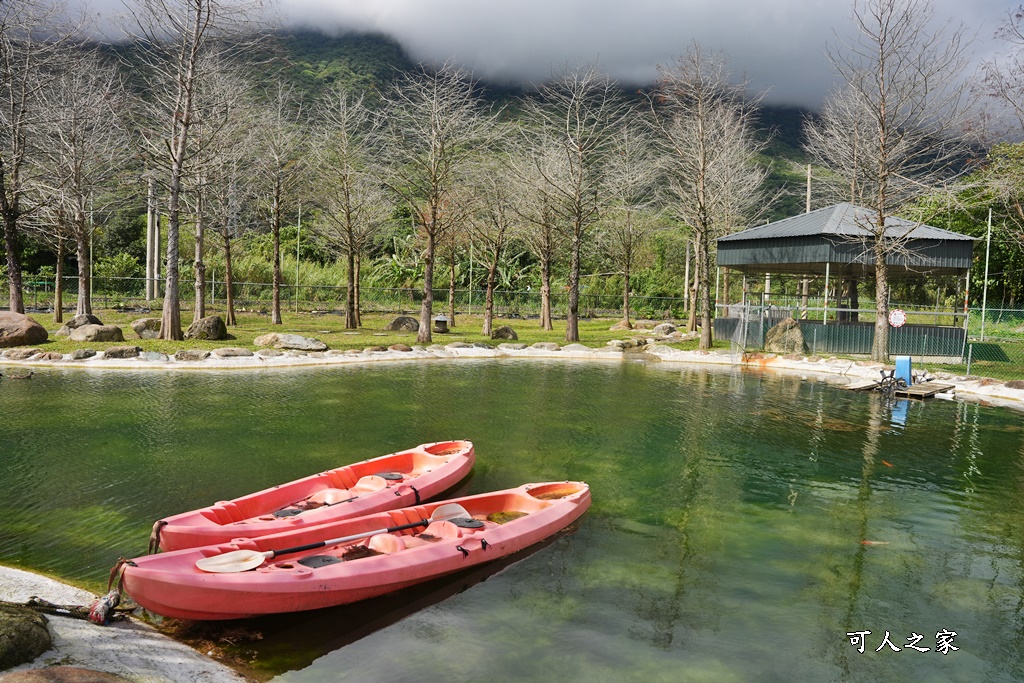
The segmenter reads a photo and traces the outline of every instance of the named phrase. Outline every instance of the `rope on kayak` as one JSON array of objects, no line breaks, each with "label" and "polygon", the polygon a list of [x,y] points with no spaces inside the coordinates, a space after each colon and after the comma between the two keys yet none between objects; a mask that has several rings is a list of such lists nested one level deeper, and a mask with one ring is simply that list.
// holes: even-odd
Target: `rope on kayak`
[{"label": "rope on kayak", "polygon": [[[415,496],[415,504],[417,505],[421,504],[421,497],[419,492],[414,485],[409,484],[409,487],[413,492]],[[401,496],[402,492],[398,490],[395,490],[395,496]]]},{"label": "rope on kayak", "polygon": [[108,593],[94,601],[90,606],[87,616],[89,620],[98,625],[106,625],[117,616],[114,611],[120,603],[124,569],[128,566],[138,566],[133,562],[120,557],[110,572],[108,583]]},{"label": "rope on kayak", "polygon": [[161,530],[161,529],[169,523],[165,520],[159,520],[154,523],[149,540],[148,554],[153,554],[159,551]]},{"label": "rope on kayak", "polygon": [[457,547],[456,545],[456,550],[458,550],[462,552],[464,558],[468,557],[470,553],[469,552],[469,551],[459,544]]}]

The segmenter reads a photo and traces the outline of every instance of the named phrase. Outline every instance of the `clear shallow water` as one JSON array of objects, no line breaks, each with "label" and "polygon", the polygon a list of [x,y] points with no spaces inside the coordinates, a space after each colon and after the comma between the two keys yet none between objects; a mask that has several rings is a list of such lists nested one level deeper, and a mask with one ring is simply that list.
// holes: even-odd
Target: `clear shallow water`
[{"label": "clear shallow water", "polygon": [[[1024,420],[1017,412],[939,401],[887,406],[876,397],[789,377],[653,365],[502,362],[485,361],[264,373],[116,373],[54,372],[0,384],[0,562],[40,570],[101,590],[116,557],[142,554],[154,519],[342,464],[428,441],[465,437],[475,442],[479,458],[467,494],[551,479],[584,479],[592,486],[594,505],[578,528],[518,561],[354,607],[217,625],[200,631],[210,641],[229,637],[257,675],[284,683],[332,681],[1022,681],[1024,674]],[[955,630],[957,651],[936,653],[936,631]],[[868,630],[864,654],[851,645],[846,633]],[[921,634],[925,654],[904,647],[912,633]],[[887,631],[900,652],[876,651]]]}]

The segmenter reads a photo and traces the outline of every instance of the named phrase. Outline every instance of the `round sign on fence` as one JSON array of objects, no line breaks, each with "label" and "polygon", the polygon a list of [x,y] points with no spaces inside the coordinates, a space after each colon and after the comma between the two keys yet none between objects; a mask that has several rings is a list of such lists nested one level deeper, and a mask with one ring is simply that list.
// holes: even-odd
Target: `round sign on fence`
[{"label": "round sign on fence", "polygon": [[889,312],[888,319],[889,322],[892,327],[902,327],[906,322],[906,314],[904,310],[900,309],[894,309]]}]

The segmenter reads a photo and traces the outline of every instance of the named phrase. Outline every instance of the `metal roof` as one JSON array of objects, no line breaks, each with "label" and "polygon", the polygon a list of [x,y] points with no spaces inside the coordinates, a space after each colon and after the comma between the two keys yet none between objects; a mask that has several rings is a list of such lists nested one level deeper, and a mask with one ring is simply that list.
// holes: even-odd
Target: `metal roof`
[{"label": "metal roof", "polygon": [[[840,203],[835,205],[760,226],[755,226],[737,233],[718,238],[717,242],[732,242],[744,240],[833,235],[847,239],[865,237],[871,234],[865,226],[870,224],[874,217],[872,210],[847,203]],[[886,236],[892,238],[907,238],[924,240],[975,241],[977,238],[889,215],[886,219]]]}]

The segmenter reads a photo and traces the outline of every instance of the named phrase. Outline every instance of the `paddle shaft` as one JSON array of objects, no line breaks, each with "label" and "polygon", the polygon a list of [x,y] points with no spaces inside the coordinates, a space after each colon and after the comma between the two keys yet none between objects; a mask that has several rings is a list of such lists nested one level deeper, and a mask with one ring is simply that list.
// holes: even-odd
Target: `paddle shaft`
[{"label": "paddle shaft", "polygon": [[300,552],[360,539],[376,535],[382,533],[389,533],[421,526],[425,526],[429,524],[428,520],[420,520],[420,521],[397,526],[370,531],[339,538],[326,540],[294,547],[277,550],[272,550],[263,552],[267,559],[272,559],[280,555]]}]

